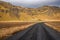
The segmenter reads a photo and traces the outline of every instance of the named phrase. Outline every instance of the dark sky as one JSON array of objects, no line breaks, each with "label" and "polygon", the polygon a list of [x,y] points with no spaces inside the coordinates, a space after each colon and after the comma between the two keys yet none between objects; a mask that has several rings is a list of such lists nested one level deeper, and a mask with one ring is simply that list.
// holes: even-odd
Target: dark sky
[{"label": "dark sky", "polygon": [[32,7],[33,8],[42,6],[46,5],[55,6],[60,6],[60,0],[2,0],[8,2],[9,2],[15,5],[19,6],[30,7],[31,8]]}]

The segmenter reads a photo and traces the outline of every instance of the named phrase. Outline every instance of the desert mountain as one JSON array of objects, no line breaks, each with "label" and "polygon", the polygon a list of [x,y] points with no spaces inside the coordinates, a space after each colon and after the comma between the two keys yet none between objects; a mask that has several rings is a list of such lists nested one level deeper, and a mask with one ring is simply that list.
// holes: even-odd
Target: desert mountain
[{"label": "desert mountain", "polygon": [[59,20],[60,16],[60,8],[59,7],[51,6],[45,6],[37,8],[26,8],[18,6],[13,5],[7,2],[0,1],[0,21],[35,21],[48,20]]}]

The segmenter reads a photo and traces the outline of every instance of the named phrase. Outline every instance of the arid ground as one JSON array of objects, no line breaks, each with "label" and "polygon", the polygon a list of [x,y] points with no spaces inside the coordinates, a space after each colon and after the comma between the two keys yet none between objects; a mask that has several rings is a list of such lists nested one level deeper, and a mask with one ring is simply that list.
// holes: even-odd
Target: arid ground
[{"label": "arid ground", "polygon": [[[21,31],[28,28],[29,27],[37,23],[38,22],[0,22],[0,40],[1,38],[5,38],[9,36],[10,36],[16,32]],[[60,22],[51,22],[53,23],[49,22],[45,22],[45,24],[56,30],[60,32]]]},{"label": "arid ground", "polygon": [[18,31],[21,31],[25,29],[34,24],[36,23],[30,22],[0,22],[0,38],[1,38],[5,37],[10,36],[14,33]]}]

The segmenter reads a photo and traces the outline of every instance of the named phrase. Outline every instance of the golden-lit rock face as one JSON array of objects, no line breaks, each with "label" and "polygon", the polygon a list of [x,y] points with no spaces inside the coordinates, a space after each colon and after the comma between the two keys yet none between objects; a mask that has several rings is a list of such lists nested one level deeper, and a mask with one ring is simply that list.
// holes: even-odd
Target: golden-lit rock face
[{"label": "golden-lit rock face", "polygon": [[59,7],[51,6],[45,6],[37,8],[26,8],[12,5],[12,4],[6,2],[0,1],[0,21],[41,21],[42,19],[42,21],[55,20],[60,20],[60,8]]},{"label": "golden-lit rock face", "polygon": [[56,7],[52,6],[54,7],[50,6],[47,6],[45,7],[46,6],[42,7],[44,11],[41,12],[43,13],[39,16],[41,16],[41,20],[44,20],[42,21],[47,20],[60,20],[60,8]]}]

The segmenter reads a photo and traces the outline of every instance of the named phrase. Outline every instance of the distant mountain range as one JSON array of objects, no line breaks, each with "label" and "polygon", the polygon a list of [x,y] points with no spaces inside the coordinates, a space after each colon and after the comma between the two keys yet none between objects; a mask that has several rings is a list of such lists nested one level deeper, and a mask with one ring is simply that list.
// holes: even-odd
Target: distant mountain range
[{"label": "distant mountain range", "polygon": [[1,1],[0,2],[0,21],[35,21],[48,20],[60,20],[59,17],[60,19],[60,7],[52,6],[45,6],[37,8],[27,8],[13,5],[7,2]]}]

